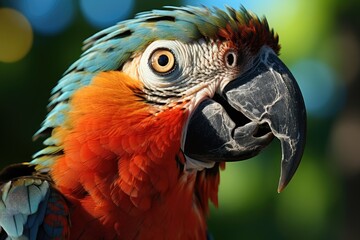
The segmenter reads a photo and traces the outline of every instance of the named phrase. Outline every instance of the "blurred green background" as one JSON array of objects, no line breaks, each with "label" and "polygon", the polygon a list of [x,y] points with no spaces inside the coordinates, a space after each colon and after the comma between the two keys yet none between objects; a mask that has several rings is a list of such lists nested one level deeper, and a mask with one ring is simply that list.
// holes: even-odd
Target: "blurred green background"
[{"label": "blurred green background", "polygon": [[286,190],[279,195],[276,190],[280,167],[280,144],[275,141],[259,156],[249,161],[228,164],[226,171],[222,172],[219,199],[220,209],[213,208],[209,220],[209,228],[216,239],[360,239],[360,87],[360,1],[320,0],[312,1],[282,0],[204,1],[199,0],[155,1],[77,0],[0,0],[0,137],[0,166],[15,162],[28,161],[33,153],[41,148],[41,141],[31,143],[32,136],[38,129],[46,114],[46,106],[51,90],[68,66],[80,56],[82,41],[99,30],[121,20],[133,17],[136,12],[158,8],[165,5],[213,5],[223,8],[224,4],[237,8],[242,4],[260,16],[265,14],[271,26],[279,33],[282,47],[281,57],[297,78],[304,95],[308,111],[308,140],[303,160],[296,174]]}]

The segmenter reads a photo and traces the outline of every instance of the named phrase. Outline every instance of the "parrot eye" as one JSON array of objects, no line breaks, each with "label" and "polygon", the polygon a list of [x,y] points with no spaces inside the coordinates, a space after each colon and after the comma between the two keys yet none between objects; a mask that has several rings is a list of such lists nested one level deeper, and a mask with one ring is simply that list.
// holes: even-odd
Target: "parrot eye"
[{"label": "parrot eye", "polygon": [[173,53],[170,50],[166,49],[157,49],[151,54],[150,61],[150,65],[152,69],[155,73],[161,74],[167,74],[174,70],[175,66],[175,57]]},{"label": "parrot eye", "polygon": [[232,51],[228,51],[225,55],[225,58],[224,59],[227,67],[231,67],[231,68],[236,66],[237,64],[237,53],[235,51],[231,50]]}]

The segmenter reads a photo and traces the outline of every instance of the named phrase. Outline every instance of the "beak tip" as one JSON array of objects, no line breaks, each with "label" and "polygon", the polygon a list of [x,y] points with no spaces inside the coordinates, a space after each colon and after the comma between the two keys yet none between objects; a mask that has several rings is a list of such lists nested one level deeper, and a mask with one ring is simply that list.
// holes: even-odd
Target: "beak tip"
[{"label": "beak tip", "polygon": [[290,161],[286,161],[282,160],[282,164],[280,177],[277,192],[279,193],[283,191],[286,187],[293,177],[300,163],[302,154],[302,150],[300,156],[298,156],[293,158],[292,157]]},{"label": "beak tip", "polygon": [[278,185],[277,192],[280,193],[284,190],[288,183],[289,182],[284,181],[281,177]]},{"label": "beak tip", "polygon": [[279,181],[278,186],[277,192],[279,193],[283,191],[291,180],[296,171],[297,168],[299,163],[300,163],[300,159],[297,161],[294,160],[289,162],[292,164],[286,164],[286,162],[284,161],[282,161],[282,165],[280,177]]}]

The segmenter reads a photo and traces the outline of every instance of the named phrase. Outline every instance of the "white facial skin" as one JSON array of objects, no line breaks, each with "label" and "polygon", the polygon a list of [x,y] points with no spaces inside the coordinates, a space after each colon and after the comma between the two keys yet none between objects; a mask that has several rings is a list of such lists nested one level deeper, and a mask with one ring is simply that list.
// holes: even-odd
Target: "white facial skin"
[{"label": "white facial skin", "polygon": [[[225,86],[231,81],[237,78],[245,68],[244,63],[238,60],[239,50],[232,48],[230,42],[218,42],[201,40],[186,44],[179,41],[163,40],[153,41],[141,54],[133,57],[131,61],[127,62],[124,66],[122,70],[133,78],[141,81],[144,86],[145,97],[154,104],[159,103],[159,107],[164,109],[180,102],[187,101],[186,105],[182,105],[189,111],[189,116],[204,99],[211,98],[217,93],[221,93]],[[205,168],[212,168],[216,162],[202,162],[185,156],[186,160],[185,169],[189,171],[199,171]],[[181,146],[184,147],[188,123],[186,123],[183,129],[182,141]]]},{"label": "white facial skin", "polygon": [[[238,50],[230,48],[228,42],[221,42],[217,43],[213,41],[207,42],[203,40],[186,44],[178,41],[164,40],[157,40],[150,44],[141,55],[135,57],[124,65],[123,71],[135,79],[141,80],[144,85],[144,90],[147,94],[149,99],[154,102],[159,102],[166,104],[176,101],[180,98],[183,100],[191,97],[191,106],[188,107],[190,111],[195,107],[205,98],[212,98],[216,92],[218,92],[230,81],[236,78],[239,74],[239,67],[237,64]],[[159,64],[153,61],[153,55],[158,53],[158,51],[164,51],[170,54],[168,57],[172,55],[174,60],[174,67],[169,67],[169,72],[157,72],[156,68]],[[231,54],[230,58],[226,57]]]}]

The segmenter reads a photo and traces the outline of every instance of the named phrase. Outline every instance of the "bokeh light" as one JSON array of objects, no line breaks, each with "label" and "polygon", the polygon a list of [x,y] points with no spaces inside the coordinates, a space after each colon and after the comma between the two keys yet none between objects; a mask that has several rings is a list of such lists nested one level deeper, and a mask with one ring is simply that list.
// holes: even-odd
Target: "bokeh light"
[{"label": "bokeh light", "polygon": [[222,9],[224,9],[226,5],[237,9],[241,6],[243,6],[247,9],[261,16],[265,14],[268,18],[269,14],[275,13],[271,9],[278,7],[285,9],[284,13],[286,16],[291,16],[296,11],[297,7],[299,1],[297,0],[290,1],[282,0],[272,0],[271,3],[272,7],[269,9],[269,0],[244,0],[240,1],[236,0],[214,0],[210,1],[206,0],[183,0],[184,4],[189,5],[198,5],[196,6],[202,5],[210,7],[213,6]]},{"label": "bokeh light", "polygon": [[14,62],[19,60],[23,58],[29,51],[31,47],[33,39],[33,35],[31,27],[27,19],[19,12],[13,9],[7,8],[0,8],[0,61],[5,62]]},{"label": "bokeh light", "polygon": [[98,28],[104,28],[112,25],[125,18],[129,16],[134,5],[134,0],[105,0],[101,1],[95,0],[80,0],[80,7],[86,19],[94,26]]},{"label": "bokeh light", "polygon": [[244,3],[237,0],[214,0],[210,1],[204,0],[185,0],[183,1],[184,5],[188,5],[197,6],[203,5],[209,7],[213,6],[222,9],[224,9],[225,6],[229,6],[237,9]]},{"label": "bokeh light", "polygon": [[323,62],[312,59],[305,59],[298,62],[292,66],[292,72],[297,80],[302,91],[307,109],[308,114],[317,117],[328,117],[337,113],[344,102],[344,90],[340,84],[335,78],[335,74],[331,68]]},{"label": "bokeh light", "polygon": [[219,210],[212,208],[209,220],[209,230],[216,239],[359,239],[360,233],[360,186],[359,142],[360,130],[360,96],[358,92],[360,85],[360,21],[359,17],[360,1],[320,0],[316,1],[286,0],[173,0],[146,1],[124,0],[2,0],[1,5],[11,11],[10,17],[0,9],[0,108],[6,117],[0,118],[1,131],[4,138],[0,145],[2,154],[1,167],[16,162],[28,161],[33,153],[42,148],[41,140],[31,144],[31,137],[38,128],[45,115],[45,106],[49,97],[49,92],[66,68],[79,58],[82,41],[101,29],[134,16],[135,12],[149,10],[171,5],[196,5],[215,6],[223,9],[227,5],[237,9],[242,5],[259,16],[266,16],[270,26],[279,34],[282,48],[280,57],[291,70],[299,84],[305,99],[308,115],[308,137],[303,159],[295,176],[285,191],[280,194],[275,193],[279,173],[280,145],[276,140],[257,157],[248,161],[227,164],[226,170],[221,172],[221,181],[219,193]]},{"label": "bokeh light", "polygon": [[25,15],[29,20],[35,31],[45,35],[52,35],[57,34],[61,32],[71,23],[74,16],[74,5],[72,0],[45,0],[47,1],[39,0],[19,0],[15,2],[15,7]]}]

